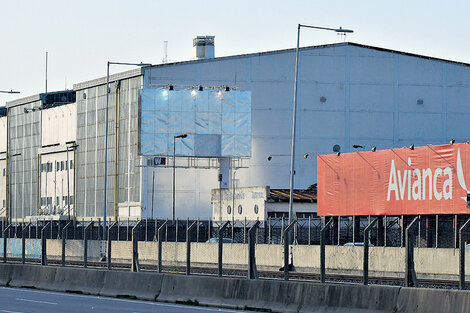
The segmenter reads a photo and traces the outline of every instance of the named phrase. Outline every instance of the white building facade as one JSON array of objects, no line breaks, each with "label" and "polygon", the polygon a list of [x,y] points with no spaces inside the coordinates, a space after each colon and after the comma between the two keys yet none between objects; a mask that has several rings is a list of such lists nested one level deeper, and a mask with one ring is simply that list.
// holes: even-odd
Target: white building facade
[{"label": "white building facade", "polygon": [[[251,92],[251,155],[238,159],[176,157],[175,212],[177,218],[210,218],[214,215],[211,203],[212,189],[223,188],[219,174],[224,173],[222,181],[229,187],[269,186],[274,189],[289,189],[295,49],[157,65],[112,75],[110,81],[108,121],[106,126],[106,77],[74,85],[76,99],[73,103],[40,111],[27,111],[41,104],[38,95],[8,103],[8,188],[11,216],[18,218],[44,213],[66,214],[64,196],[74,205],[73,214],[78,217],[102,217],[104,207],[105,131],[108,127],[106,217],[136,217],[171,218],[173,207],[173,173],[171,155],[166,156],[166,166],[149,166],[149,156],[141,153],[142,90],[148,88],[183,90],[228,88]],[[328,45],[300,49],[295,172],[295,189],[305,189],[316,182],[317,154],[332,153],[336,144],[342,153],[353,151],[352,145],[381,149],[407,146],[445,143],[452,139],[466,142],[470,136],[470,65],[351,43]],[[50,125],[44,111],[51,112],[50,118],[65,116]],[[51,171],[40,172],[41,164],[53,164]],[[56,128],[60,122],[67,131],[62,134]],[[68,153],[68,171],[62,169],[62,162],[66,162]]]}]

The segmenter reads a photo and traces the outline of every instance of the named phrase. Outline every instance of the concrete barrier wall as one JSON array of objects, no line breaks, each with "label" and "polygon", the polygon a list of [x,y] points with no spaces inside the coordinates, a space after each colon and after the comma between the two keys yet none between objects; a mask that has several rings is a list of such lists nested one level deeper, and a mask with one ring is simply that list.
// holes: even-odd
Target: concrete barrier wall
[{"label": "concrete barrier wall", "polygon": [[369,286],[342,284],[327,284],[265,280],[254,280],[197,276],[190,276],[150,273],[136,273],[90,269],[13,264],[0,264],[0,285],[14,287],[34,287],[40,289],[64,292],[77,292],[94,295],[118,297],[128,297],[153,301],[185,303],[243,309],[261,310],[273,312],[293,312],[318,313],[322,312],[351,313],[365,312],[370,313],[431,313],[435,312],[444,313],[461,313],[470,311],[470,291],[462,291],[435,289],[407,288],[375,285]]},{"label": "concrete barrier wall", "polygon": [[[84,253],[84,240],[67,240],[65,248],[66,259],[71,260],[82,260]],[[61,258],[62,254],[62,240],[53,240],[47,240],[47,244],[46,251],[49,258],[53,259],[57,259]],[[87,252],[89,260],[97,260],[100,258],[102,251],[102,245],[106,242],[95,240],[88,240]]]},{"label": "concrete barrier wall", "polygon": [[[453,249],[415,248],[415,268],[419,277],[435,277],[456,279],[458,274],[459,250]],[[370,247],[369,266],[370,275],[403,276],[405,269],[405,248],[385,247]],[[327,272],[346,272],[361,275],[363,266],[363,247],[339,246],[326,246],[326,262]],[[320,246],[295,245],[291,247],[293,263],[298,272],[319,272],[320,264]],[[275,245],[257,244],[256,249],[256,260],[258,268],[262,270],[277,270],[283,266],[283,246]],[[191,243],[191,262],[197,266],[217,267],[218,258],[218,243]],[[246,269],[248,258],[248,248],[246,244],[223,244],[223,259],[224,267]],[[182,265],[186,263],[186,242],[162,242],[163,253],[162,257],[163,264],[167,266]],[[139,261],[143,264],[156,264],[158,260],[158,242],[139,242]],[[117,262],[130,262],[132,255],[132,243],[127,241],[112,241],[112,258]],[[67,240],[66,247],[66,259],[71,260],[83,260],[83,240]],[[41,252],[41,239],[26,239],[26,258],[40,258]],[[94,240],[88,240],[88,254],[89,260],[98,260],[104,251],[103,242]],[[52,259],[60,259],[62,251],[62,240],[47,240],[47,249],[48,257]],[[21,239],[7,239],[7,256],[12,257],[21,257]],[[470,274],[470,249],[466,253],[466,273]],[[0,255],[3,256],[3,240],[0,240]]]}]

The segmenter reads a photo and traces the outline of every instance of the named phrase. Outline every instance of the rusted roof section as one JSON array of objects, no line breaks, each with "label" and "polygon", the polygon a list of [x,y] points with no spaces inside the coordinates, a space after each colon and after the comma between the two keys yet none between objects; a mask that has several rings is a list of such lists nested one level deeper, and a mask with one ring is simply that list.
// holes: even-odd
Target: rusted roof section
[{"label": "rusted roof section", "polygon": [[[295,189],[293,193],[293,198],[295,202],[317,202],[317,195],[316,184],[314,188],[302,189]],[[290,197],[290,189],[270,189],[270,194],[267,201],[282,202],[288,202]]]}]

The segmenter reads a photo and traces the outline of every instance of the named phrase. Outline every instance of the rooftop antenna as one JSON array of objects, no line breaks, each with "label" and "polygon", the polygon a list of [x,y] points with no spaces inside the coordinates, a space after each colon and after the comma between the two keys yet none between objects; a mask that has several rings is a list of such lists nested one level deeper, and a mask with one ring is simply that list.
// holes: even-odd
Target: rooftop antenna
[{"label": "rooftop antenna", "polygon": [[45,62],[46,60],[45,75],[45,92],[47,95],[47,78],[48,62],[48,53],[46,50],[46,57]]},{"label": "rooftop antenna", "polygon": [[168,56],[167,52],[168,48],[168,41],[164,41],[163,44],[164,42],[164,49],[163,47],[164,56],[162,62],[164,64],[168,63]]}]

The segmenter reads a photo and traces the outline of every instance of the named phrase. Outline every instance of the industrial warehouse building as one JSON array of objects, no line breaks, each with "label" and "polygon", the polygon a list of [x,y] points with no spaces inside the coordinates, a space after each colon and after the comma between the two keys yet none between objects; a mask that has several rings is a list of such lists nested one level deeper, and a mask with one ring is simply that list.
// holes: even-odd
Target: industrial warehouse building
[{"label": "industrial warehouse building", "polygon": [[[254,187],[276,189],[289,188],[290,157],[295,49],[155,65],[110,76],[107,169],[107,217],[172,218],[172,154],[174,137],[184,132],[188,137],[176,139],[176,183],[175,214],[181,218],[210,218],[213,214],[213,189]],[[332,153],[336,144],[341,152],[353,152],[352,145],[381,149],[413,145],[441,144],[453,139],[466,142],[469,133],[470,65],[351,43],[341,43],[300,49],[295,182],[295,189],[303,190],[317,182],[317,154]],[[37,216],[86,218],[103,216],[106,118],[106,77],[75,84],[73,90],[38,95],[7,102],[7,115],[0,118],[0,154],[2,215],[8,214],[13,220]],[[234,219],[252,218],[266,219],[270,211],[250,208],[241,212],[232,209]],[[160,96],[177,102],[181,107],[159,117],[151,105],[161,106]],[[191,116],[189,120],[196,128],[186,129],[185,119],[173,120],[178,116]],[[218,97],[217,108],[199,109]],[[232,127],[216,129],[218,117],[224,126],[233,121]],[[169,128],[158,132],[151,121]],[[227,103],[234,111],[224,116]],[[184,110],[184,103],[191,103],[191,109]],[[311,212],[315,214],[316,206],[312,200]],[[284,213],[276,208],[276,217]],[[269,203],[267,193],[264,202]]]}]

